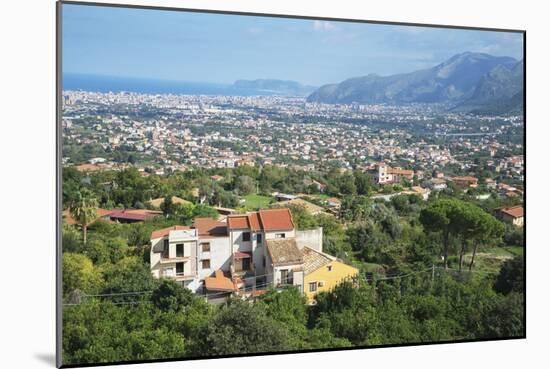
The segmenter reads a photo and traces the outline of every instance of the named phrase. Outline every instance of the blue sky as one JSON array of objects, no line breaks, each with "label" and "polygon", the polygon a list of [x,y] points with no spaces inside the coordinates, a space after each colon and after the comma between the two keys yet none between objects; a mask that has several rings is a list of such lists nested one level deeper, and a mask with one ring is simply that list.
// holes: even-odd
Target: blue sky
[{"label": "blue sky", "polygon": [[312,85],[339,82],[347,78],[374,73],[384,75],[412,71],[433,66],[458,53],[466,51],[481,52],[520,59],[523,51],[522,34],[512,33],[356,23],[275,18],[102,7],[64,4],[63,9],[63,69],[65,73],[79,73],[183,81],[230,83],[238,79],[272,78],[293,80]]}]

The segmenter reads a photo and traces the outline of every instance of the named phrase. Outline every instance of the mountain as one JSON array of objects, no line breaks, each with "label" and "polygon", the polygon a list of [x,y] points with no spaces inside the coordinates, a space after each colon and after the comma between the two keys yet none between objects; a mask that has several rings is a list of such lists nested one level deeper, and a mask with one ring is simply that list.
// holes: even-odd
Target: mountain
[{"label": "mountain", "polygon": [[336,103],[382,103],[395,104],[418,103],[445,103],[457,105],[471,98],[478,89],[481,79],[500,66],[510,70],[519,63],[511,57],[498,57],[480,53],[465,52],[454,56],[447,60],[431,68],[408,73],[385,76],[370,74],[366,76],[348,79],[340,83],[322,86],[307,97],[309,102]]},{"label": "mountain", "polygon": [[303,85],[295,81],[270,79],[257,79],[255,80],[238,80],[233,83],[232,88],[236,90],[249,91],[256,91],[262,94],[297,96],[307,96],[317,88],[312,86]]},{"label": "mountain", "polygon": [[511,67],[507,67],[503,65],[498,65],[480,79],[471,97],[456,106],[453,110],[458,111],[470,111],[476,113],[498,113],[519,112],[523,111],[524,62],[521,60]]}]

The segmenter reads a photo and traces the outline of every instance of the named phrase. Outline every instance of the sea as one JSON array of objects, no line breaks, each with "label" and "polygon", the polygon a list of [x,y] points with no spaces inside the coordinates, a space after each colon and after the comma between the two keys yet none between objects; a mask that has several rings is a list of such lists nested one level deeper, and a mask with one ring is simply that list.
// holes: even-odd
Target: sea
[{"label": "sea", "polygon": [[62,82],[63,90],[78,90],[94,92],[131,92],[149,94],[167,94],[190,95],[212,95],[241,96],[272,95],[272,92],[252,89],[236,88],[230,84],[222,84],[195,82],[160,80],[109,76],[84,74],[64,73]]}]

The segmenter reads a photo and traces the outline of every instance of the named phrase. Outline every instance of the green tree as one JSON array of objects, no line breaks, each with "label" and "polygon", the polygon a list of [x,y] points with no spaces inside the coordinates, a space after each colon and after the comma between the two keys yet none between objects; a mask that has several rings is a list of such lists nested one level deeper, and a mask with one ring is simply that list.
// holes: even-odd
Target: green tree
[{"label": "green tree", "polygon": [[[133,256],[128,256],[123,258],[115,264],[106,265],[103,271],[105,282],[102,292],[106,294],[115,294],[133,292],[144,293],[152,291],[157,282],[153,277],[148,266],[143,263],[140,258]],[[133,297],[122,296],[116,296],[111,299],[114,302],[123,302],[128,300]]]},{"label": "green tree", "polygon": [[171,216],[175,213],[175,205],[173,202],[172,195],[168,195],[164,197],[164,201],[161,203],[160,207],[163,213],[166,217]]},{"label": "green tree", "polygon": [[71,203],[70,210],[71,215],[82,228],[83,232],[83,243],[86,244],[87,240],[87,229],[90,223],[94,221],[97,217],[97,200],[90,191],[86,189],[83,189],[76,194],[76,199]]},{"label": "green tree", "polygon": [[451,218],[456,209],[459,205],[459,200],[453,199],[438,199],[433,202],[426,208],[421,211],[420,216],[420,221],[426,230],[432,232],[437,232],[442,235],[443,243],[443,248],[442,252],[443,256],[443,263],[445,270],[448,266],[448,259],[450,238],[453,234],[453,233],[457,228],[455,223],[451,223]]},{"label": "green tree", "polygon": [[71,253],[63,253],[63,294],[67,295],[76,289],[86,293],[93,293],[98,291],[101,287],[103,282],[101,272],[94,267],[92,260],[85,256],[86,255]]},{"label": "green tree", "polygon": [[495,291],[505,294],[515,291],[516,292],[524,292],[524,257],[518,256],[513,259],[505,261],[503,264],[494,284]]},{"label": "green tree", "polygon": [[184,307],[190,304],[193,300],[195,298],[192,292],[174,281],[164,279],[160,283],[152,292],[151,300],[156,307],[163,311],[171,311],[175,312],[180,311]]},{"label": "green tree", "polygon": [[238,300],[234,300],[227,306],[223,307],[208,324],[201,333],[200,343],[197,347],[195,354],[202,356],[283,351],[292,349],[288,330],[282,325],[265,314],[260,308]]},{"label": "green tree", "polygon": [[238,194],[242,196],[244,196],[253,193],[255,190],[255,183],[254,179],[248,176],[244,175],[236,177],[234,187]]}]

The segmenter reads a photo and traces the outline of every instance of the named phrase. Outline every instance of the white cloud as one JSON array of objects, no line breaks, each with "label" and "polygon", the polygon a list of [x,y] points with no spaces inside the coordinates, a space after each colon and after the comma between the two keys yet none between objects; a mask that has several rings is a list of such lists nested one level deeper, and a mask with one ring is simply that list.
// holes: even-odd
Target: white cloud
[{"label": "white cloud", "polygon": [[313,23],[313,29],[316,31],[331,31],[336,29],[336,26],[332,23],[327,21],[323,21],[315,20]]}]

